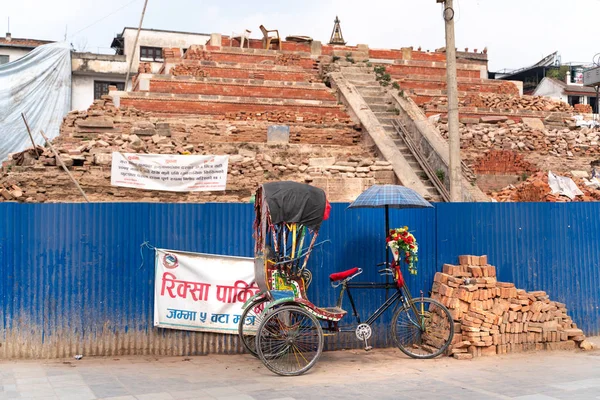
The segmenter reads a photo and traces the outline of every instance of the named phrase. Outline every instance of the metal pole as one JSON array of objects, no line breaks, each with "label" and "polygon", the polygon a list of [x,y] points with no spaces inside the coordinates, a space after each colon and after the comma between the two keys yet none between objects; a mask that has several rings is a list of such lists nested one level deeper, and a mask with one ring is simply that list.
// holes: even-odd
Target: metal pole
[{"label": "metal pole", "polygon": [[38,159],[39,159],[40,155],[37,149],[37,147],[32,136],[31,131],[25,116],[24,113],[21,113],[23,119],[29,135],[30,139],[32,143],[33,147]]},{"label": "metal pole", "polygon": [[458,202],[462,201],[462,178],[460,148],[459,122],[458,103],[458,95],[456,63],[456,51],[454,27],[454,15],[453,0],[445,0],[444,13],[446,41],[447,86],[448,104],[449,147],[450,189],[450,198],[452,202]]},{"label": "metal pole", "polygon": [[[385,204],[385,227],[386,231],[385,233],[384,240],[386,239],[389,234],[389,206]],[[385,252],[386,256],[385,261],[386,261],[385,268],[389,268],[389,251],[387,248],[387,242]],[[389,276],[386,272],[385,277],[386,275],[386,285],[389,284]],[[386,300],[388,299],[389,291],[387,287],[386,288]]]},{"label": "metal pole", "polygon": [[53,146],[45,135],[42,129],[40,132],[46,143],[47,143],[54,154],[56,159],[60,164],[69,177],[73,182],[76,186],[86,201],[87,202],[89,203],[89,200],[83,190],[67,168],[66,166]]},{"label": "metal pole", "polygon": [[147,5],[148,1],[149,0],[145,0],[145,1],[141,16],[137,32],[133,47],[133,49],[130,60],[126,76],[125,84],[124,88],[126,92],[129,80],[130,73],[134,57],[135,57],[136,50],[139,37]]}]

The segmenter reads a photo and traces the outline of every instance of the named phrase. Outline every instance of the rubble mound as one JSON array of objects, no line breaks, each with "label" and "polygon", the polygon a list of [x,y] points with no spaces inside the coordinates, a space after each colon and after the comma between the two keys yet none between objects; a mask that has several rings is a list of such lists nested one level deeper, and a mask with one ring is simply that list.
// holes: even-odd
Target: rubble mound
[{"label": "rubble mound", "polygon": [[455,323],[455,335],[449,353],[458,359],[470,359],[474,357],[537,350],[572,350],[585,343],[585,336],[568,315],[565,304],[551,300],[545,291],[528,292],[522,289],[517,289],[513,283],[498,282],[496,276],[496,268],[488,263],[487,256],[475,256],[465,255],[459,257],[459,266],[445,264],[442,271],[435,274],[432,290],[432,297],[446,306],[450,311]]},{"label": "rubble mound", "polygon": [[[560,101],[556,101],[546,97],[538,96],[530,96],[526,95],[522,96],[511,94],[479,93],[472,93],[465,96],[458,104],[462,107],[491,108],[498,110],[522,110],[535,111],[558,112],[572,112],[573,108],[568,104]],[[440,97],[424,104],[424,108],[447,106],[447,97]]]},{"label": "rubble mound", "polygon": [[488,195],[499,202],[581,202],[600,201],[600,189],[596,189],[586,185],[586,182],[580,178],[574,178],[573,180],[578,187],[584,194],[583,196],[577,196],[572,200],[567,197],[553,194],[548,182],[548,174],[545,172],[537,172],[518,185],[514,186],[510,186],[498,192],[490,192]]}]

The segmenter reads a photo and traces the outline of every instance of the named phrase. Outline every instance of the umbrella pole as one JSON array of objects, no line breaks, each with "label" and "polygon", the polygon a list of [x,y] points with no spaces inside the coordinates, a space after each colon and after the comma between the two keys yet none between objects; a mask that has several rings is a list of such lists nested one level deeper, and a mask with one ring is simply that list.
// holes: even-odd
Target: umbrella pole
[{"label": "umbrella pole", "polygon": [[[389,233],[389,206],[385,204],[385,229],[386,229],[384,237],[386,239]],[[386,241],[385,256],[385,262],[386,260],[385,268],[389,268],[389,252],[387,249],[387,243]],[[388,298],[388,290],[387,286],[389,283],[389,276],[390,275],[386,274],[386,302]]]}]

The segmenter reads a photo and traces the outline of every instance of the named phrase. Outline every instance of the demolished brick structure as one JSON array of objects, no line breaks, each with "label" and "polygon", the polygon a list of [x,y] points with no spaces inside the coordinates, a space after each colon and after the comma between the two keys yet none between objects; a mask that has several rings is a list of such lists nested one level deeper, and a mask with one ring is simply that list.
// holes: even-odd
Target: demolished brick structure
[{"label": "demolished brick structure", "polygon": [[[190,48],[183,59],[179,49],[165,49],[165,63],[161,74],[149,74],[142,63],[132,92],[112,92],[83,112],[72,112],[65,118],[60,135],[54,142],[65,162],[92,201],[161,201],[174,202],[247,201],[259,183],[276,180],[291,180],[308,182],[325,189],[331,201],[350,201],[372,184],[395,183],[392,167],[379,157],[371,146],[363,142],[360,130],[319,77],[316,61],[307,53],[291,54],[261,50],[198,46]],[[173,193],[112,187],[110,183],[111,155],[113,151],[172,154],[225,154],[230,155],[227,190],[223,192]],[[51,152],[45,149],[40,160],[31,150],[16,154],[3,165],[0,200],[36,202],[49,201],[83,201],[70,180],[59,168]],[[289,126],[289,143],[267,143],[267,127],[281,124]]]},{"label": "demolished brick structure", "polygon": [[[89,110],[68,114],[55,142],[73,173],[93,201],[246,201],[258,183],[272,180],[291,179],[322,186],[334,201],[348,201],[373,183],[398,183],[392,167],[384,160],[353,119],[352,112],[341,105],[336,95],[323,81],[324,66],[338,59],[383,65],[405,94],[423,107],[427,115],[444,114],[445,76],[445,51],[431,52],[412,49],[371,49],[367,46],[331,46],[314,43],[282,42],[283,51],[263,50],[261,40],[250,39],[249,49],[242,49],[224,35],[217,45],[191,46],[184,55],[178,48],[163,48],[164,64],[159,74],[153,74],[142,62],[131,92],[117,92],[114,87],[109,96],[97,101]],[[487,79],[487,53],[466,50],[457,54],[464,158],[473,166],[487,149],[516,152],[536,170],[564,171],[566,164],[582,169],[597,152],[598,131],[573,128],[570,107],[548,101],[517,96],[519,89],[514,83]],[[114,151],[174,154],[227,154],[231,157],[227,192],[181,194],[110,187],[110,153]],[[39,161],[31,150],[15,155],[4,164],[0,178],[0,201],[81,201],[80,197],[66,175],[56,166],[51,153],[46,150]],[[274,124],[289,125],[289,144],[267,144],[267,127]],[[529,170],[510,170],[510,184]],[[490,190],[501,189],[492,179]],[[445,124],[439,124],[442,134],[446,133]]]},{"label": "demolished brick structure", "polygon": [[442,271],[435,274],[431,297],[439,301],[449,309],[455,323],[455,334],[449,353],[459,359],[469,359],[474,357],[537,350],[564,350],[587,346],[583,332],[568,315],[565,304],[550,300],[546,292],[542,291],[529,292],[516,288],[513,283],[498,282],[496,278],[496,268],[488,263],[487,256],[474,256],[467,255],[459,257],[459,266],[445,264]]}]

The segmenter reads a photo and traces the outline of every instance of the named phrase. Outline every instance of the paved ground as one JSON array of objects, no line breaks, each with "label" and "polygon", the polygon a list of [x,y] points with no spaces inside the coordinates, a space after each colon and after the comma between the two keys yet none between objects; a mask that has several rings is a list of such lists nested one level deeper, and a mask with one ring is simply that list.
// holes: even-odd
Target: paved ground
[{"label": "paved ground", "polygon": [[107,399],[118,400],[207,399],[240,400],[265,399],[269,400],[320,399],[429,399],[438,397],[446,399],[509,399],[532,400],[573,399],[600,399],[600,351],[584,352],[543,352],[482,358],[471,361],[459,361],[447,358],[432,360],[414,360],[407,358],[396,349],[376,349],[369,353],[357,350],[324,353],[316,366],[303,377],[280,377],[272,374],[256,359],[247,355],[225,356],[150,358],[146,357],[86,358],[81,360],[21,361],[0,361],[0,399],[26,398],[47,399]]}]

